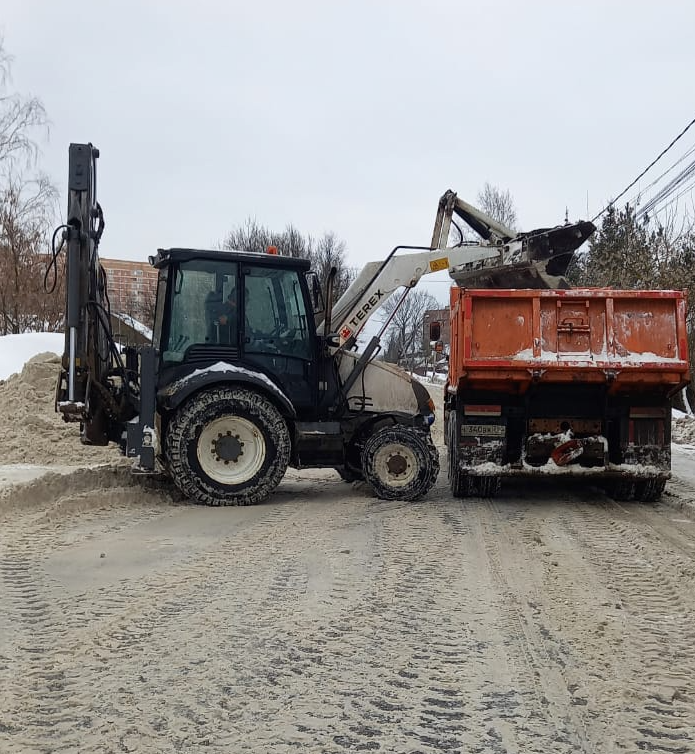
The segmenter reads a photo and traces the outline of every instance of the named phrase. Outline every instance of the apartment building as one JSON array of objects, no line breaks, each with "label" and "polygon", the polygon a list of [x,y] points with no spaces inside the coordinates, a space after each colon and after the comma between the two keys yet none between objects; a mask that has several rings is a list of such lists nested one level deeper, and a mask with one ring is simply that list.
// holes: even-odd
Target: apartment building
[{"label": "apartment building", "polygon": [[151,326],[154,311],[158,271],[147,262],[140,262],[125,260],[102,258],[101,261],[107,276],[108,293],[112,311],[121,314],[128,315],[142,322]]}]

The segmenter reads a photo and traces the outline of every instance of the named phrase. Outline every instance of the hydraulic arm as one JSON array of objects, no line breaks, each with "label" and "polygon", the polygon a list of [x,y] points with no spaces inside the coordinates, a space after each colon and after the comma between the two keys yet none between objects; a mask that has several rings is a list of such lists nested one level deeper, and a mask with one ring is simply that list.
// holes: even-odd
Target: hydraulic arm
[{"label": "hydraulic arm", "polygon": [[81,422],[83,443],[104,445],[119,436],[119,423],[134,415],[137,403],[137,386],[135,369],[128,370],[112,338],[106,277],[97,252],[104,225],[103,214],[96,198],[96,161],[100,152],[90,144],[71,144],[69,150],[68,208],[63,240],[66,245],[66,305],[65,309],[66,335],[61,374],[57,390],[56,403],[65,420]]},{"label": "hydraulic arm", "polygon": [[[465,287],[550,288],[568,287],[563,277],[574,252],[596,228],[589,222],[582,221],[553,228],[517,233],[458,198],[454,192],[448,190],[440,200],[431,247],[396,247],[385,260],[367,264],[336,304],[332,313],[332,329],[338,334],[340,346],[350,348],[368,320],[398,287],[415,287],[423,275],[444,270],[460,285]],[[454,213],[463,220],[482,238],[480,242],[461,242],[451,247],[447,245]],[[401,254],[396,253],[407,249],[417,252]]]}]

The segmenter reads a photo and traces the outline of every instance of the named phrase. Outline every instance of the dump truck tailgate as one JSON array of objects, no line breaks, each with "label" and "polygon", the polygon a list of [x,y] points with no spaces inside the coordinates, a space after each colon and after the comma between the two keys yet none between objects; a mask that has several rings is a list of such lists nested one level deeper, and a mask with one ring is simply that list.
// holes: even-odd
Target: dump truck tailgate
[{"label": "dump truck tailgate", "polygon": [[449,389],[480,384],[487,388],[520,393],[534,382],[608,382],[610,391],[662,388],[667,391],[676,390],[688,381],[688,357],[685,320],[686,306],[685,294],[680,291],[645,290],[629,291],[605,289],[535,290],[478,290],[451,288],[451,348],[449,370]]}]

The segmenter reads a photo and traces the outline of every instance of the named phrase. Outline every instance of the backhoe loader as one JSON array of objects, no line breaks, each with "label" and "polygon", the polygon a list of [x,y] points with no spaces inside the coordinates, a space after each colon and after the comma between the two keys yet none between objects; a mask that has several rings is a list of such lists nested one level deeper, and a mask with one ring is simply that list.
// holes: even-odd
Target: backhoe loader
[{"label": "backhoe loader", "polygon": [[[55,405],[66,421],[80,422],[82,442],[99,445],[116,442],[139,474],[168,473],[180,490],[194,502],[210,505],[246,505],[263,501],[279,483],[287,467],[333,467],[346,479],[365,479],[380,498],[410,500],[426,495],[439,474],[439,456],[429,433],[436,409],[425,387],[398,367],[375,359],[384,329],[359,352],[357,339],[369,319],[398,287],[406,292],[428,273],[446,269],[459,284],[507,285],[514,276],[537,288],[562,285],[561,277],[575,250],[594,228],[586,222],[519,235],[447,192],[440,201],[431,247],[397,247],[382,261],[369,263],[333,307],[333,275],[321,283],[309,269],[309,261],[272,254],[176,248],[158,250],[149,260],[159,272],[152,345],[121,350],[111,333],[107,283],[97,252],[105,220],[96,196],[97,149],[90,144],[69,145],[69,192],[66,228],[66,339]],[[481,237],[481,242],[446,246],[454,214],[468,223]]]}]

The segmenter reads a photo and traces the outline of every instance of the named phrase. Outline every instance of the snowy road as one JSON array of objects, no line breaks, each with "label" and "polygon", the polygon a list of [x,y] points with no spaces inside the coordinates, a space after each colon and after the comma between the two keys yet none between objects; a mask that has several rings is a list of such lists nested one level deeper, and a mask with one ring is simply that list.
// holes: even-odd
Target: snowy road
[{"label": "snowy road", "polygon": [[[181,503],[173,495],[137,485],[124,470],[102,469],[42,478],[0,500],[0,752],[244,752],[526,752],[695,751],[695,520],[671,505],[615,504],[596,490],[553,484],[509,486],[498,501],[452,499],[443,476],[428,503],[383,502],[325,472],[292,472],[267,504],[249,508],[205,509]],[[695,500],[695,484],[682,476],[669,486],[669,504]],[[673,465],[689,463],[687,451]]]}]

